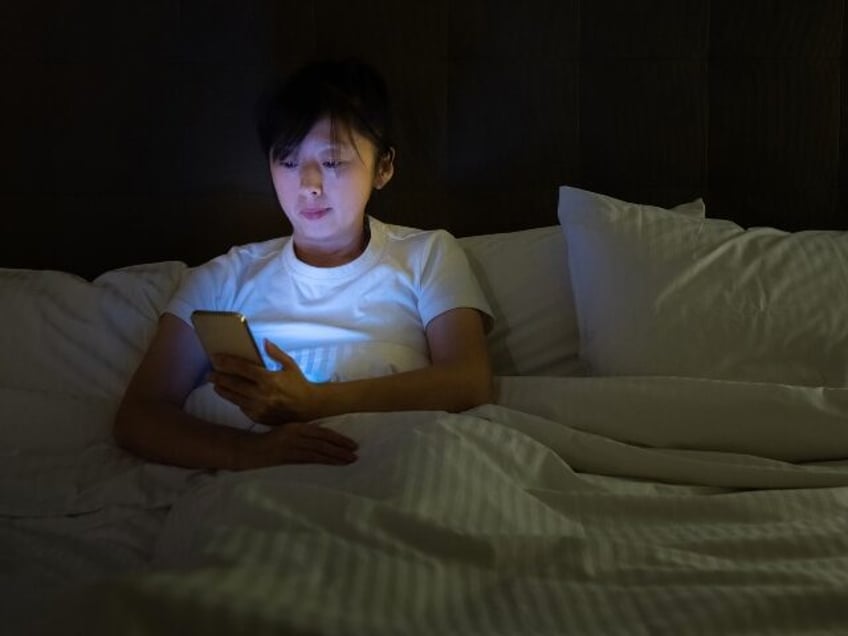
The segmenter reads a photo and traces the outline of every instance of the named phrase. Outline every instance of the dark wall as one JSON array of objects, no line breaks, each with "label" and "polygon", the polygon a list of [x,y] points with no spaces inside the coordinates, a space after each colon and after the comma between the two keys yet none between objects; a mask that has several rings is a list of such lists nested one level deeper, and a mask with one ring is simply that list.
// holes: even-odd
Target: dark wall
[{"label": "dark wall", "polygon": [[659,0],[431,1],[243,0],[237,3],[184,0],[53,2],[6,3],[0,10],[0,50],[4,73],[0,125],[6,150],[0,177],[1,266],[61,268],[90,276],[111,267],[173,257],[195,264],[241,242],[263,239],[289,231],[274,198],[252,127],[252,105],[272,79],[314,56],[356,55],[380,66],[390,83],[398,122],[399,155],[395,180],[374,202],[374,212],[386,220],[423,227],[445,227],[459,235],[519,229],[556,223],[556,186],[566,183],[641,202],[669,205],[703,195],[710,216],[731,218],[745,225],[834,229],[848,229],[848,159],[843,148],[848,95],[840,89],[844,68],[844,0]]}]

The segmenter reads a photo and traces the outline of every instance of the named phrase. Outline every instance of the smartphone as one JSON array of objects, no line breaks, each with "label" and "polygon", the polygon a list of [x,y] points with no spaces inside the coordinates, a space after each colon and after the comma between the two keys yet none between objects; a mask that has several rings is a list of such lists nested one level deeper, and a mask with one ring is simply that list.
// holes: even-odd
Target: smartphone
[{"label": "smartphone", "polygon": [[196,310],[191,313],[191,319],[198,337],[208,356],[219,353],[223,353],[238,356],[264,367],[265,365],[259,349],[251,332],[246,317],[239,312],[225,311]]}]

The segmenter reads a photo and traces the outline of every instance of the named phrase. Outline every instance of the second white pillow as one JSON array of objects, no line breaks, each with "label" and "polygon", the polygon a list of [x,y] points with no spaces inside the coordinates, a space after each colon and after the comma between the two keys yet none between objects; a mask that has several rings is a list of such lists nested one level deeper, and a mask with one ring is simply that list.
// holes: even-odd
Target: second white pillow
[{"label": "second white pillow", "polygon": [[580,332],[580,348],[593,373],[604,375],[673,375],[821,386],[848,386],[848,232],[801,232],[793,234],[769,228],[744,229],[729,221],[692,219],[655,208],[623,209],[570,187],[560,190],[559,216],[566,238]]},{"label": "second white pillow", "polygon": [[[527,230],[459,238],[495,314],[494,327],[488,338],[495,375],[530,375],[563,376],[586,375],[585,363],[579,357],[578,321],[569,269],[566,243],[559,225]],[[579,193],[587,201],[595,201],[597,205],[617,209],[626,216],[651,207],[631,204],[603,195],[572,188],[565,188]],[[704,217],[704,205],[701,198],[673,209],[675,213],[700,219]]]}]

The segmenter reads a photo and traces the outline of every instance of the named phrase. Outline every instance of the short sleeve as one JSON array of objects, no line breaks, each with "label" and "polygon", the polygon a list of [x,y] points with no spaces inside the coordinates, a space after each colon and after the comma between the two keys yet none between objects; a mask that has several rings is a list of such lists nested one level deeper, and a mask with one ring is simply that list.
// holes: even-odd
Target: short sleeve
[{"label": "short sleeve", "polygon": [[227,292],[234,286],[228,256],[224,255],[216,258],[191,270],[164,309],[162,313],[171,313],[190,325],[191,321],[191,313],[196,309],[221,310],[229,309],[231,293]]},{"label": "short sleeve", "polygon": [[486,332],[490,331],[493,323],[493,312],[470,266],[464,251],[454,237],[446,231],[439,230],[429,233],[428,239],[421,252],[418,271],[419,311],[422,321],[425,326],[435,317],[452,309],[464,307],[477,309],[483,314]]}]

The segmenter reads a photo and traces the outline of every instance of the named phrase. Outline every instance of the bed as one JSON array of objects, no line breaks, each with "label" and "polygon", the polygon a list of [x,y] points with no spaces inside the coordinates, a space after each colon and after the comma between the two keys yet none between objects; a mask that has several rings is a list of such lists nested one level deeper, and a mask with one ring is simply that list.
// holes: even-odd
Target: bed
[{"label": "bed", "polygon": [[291,465],[237,473],[189,470],[144,462],[115,447],[109,429],[117,401],[155,326],[158,313],[190,267],[180,261],[161,261],[110,270],[91,281],[60,270],[0,269],[2,364],[0,496],[0,595],[5,633],[204,634],[839,634],[848,626],[848,235],[839,231],[786,232],[713,219],[700,198],[666,210],[564,185],[558,192],[558,225],[459,239],[492,304],[496,321],[489,338],[497,386],[497,401],[459,414],[423,412],[342,415],[321,422],[360,441],[360,460],[347,467]]},{"label": "bed", "polygon": [[[8,161],[0,180],[0,634],[497,635],[848,634],[848,292],[847,13],[844,0],[730,2],[726,0],[451,2],[249,0],[241,3],[182,2],[147,3],[128,15],[121,3],[7,3],[2,23],[7,99],[0,100]],[[396,177],[373,201],[373,214],[387,222],[456,234],[496,316],[488,341],[497,384],[495,402],[461,413],[423,412],[344,415],[321,422],[359,440],[361,458],[349,467],[284,466],[240,473],[194,471],[142,461],[115,447],[110,430],[116,405],[155,328],[159,313],[188,271],[231,246],[287,233],[251,128],[252,107],[266,81],[317,54],[361,56],[387,74],[399,127]]]}]

